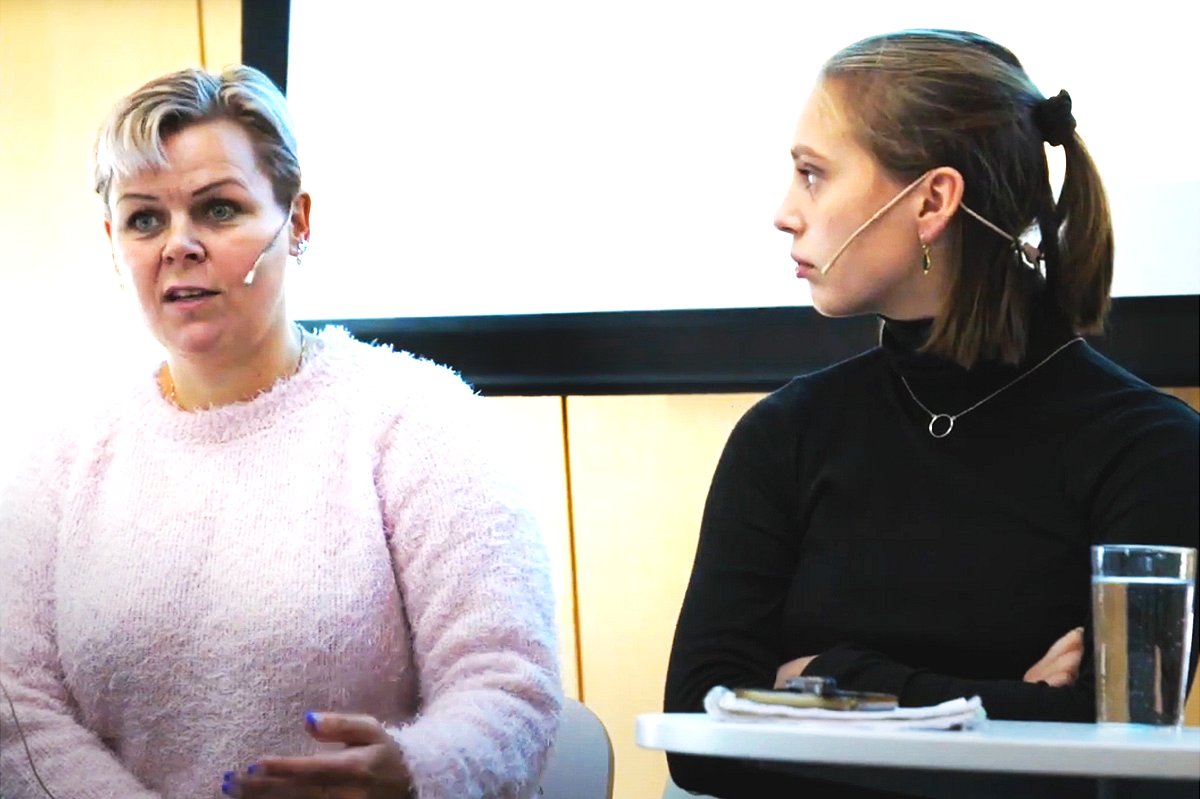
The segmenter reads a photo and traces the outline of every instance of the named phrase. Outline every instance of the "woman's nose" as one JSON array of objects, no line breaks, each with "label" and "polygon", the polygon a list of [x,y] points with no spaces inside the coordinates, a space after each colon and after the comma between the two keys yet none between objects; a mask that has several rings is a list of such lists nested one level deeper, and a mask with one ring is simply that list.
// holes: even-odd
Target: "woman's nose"
[{"label": "woman's nose", "polygon": [[206,249],[196,234],[194,227],[189,221],[182,220],[172,224],[162,254],[163,260],[168,263],[174,263],[188,261],[199,263],[206,257]]},{"label": "woman's nose", "polygon": [[775,214],[774,225],[778,230],[791,233],[794,235],[799,233],[804,225],[797,205],[794,201],[793,191],[789,189]]}]

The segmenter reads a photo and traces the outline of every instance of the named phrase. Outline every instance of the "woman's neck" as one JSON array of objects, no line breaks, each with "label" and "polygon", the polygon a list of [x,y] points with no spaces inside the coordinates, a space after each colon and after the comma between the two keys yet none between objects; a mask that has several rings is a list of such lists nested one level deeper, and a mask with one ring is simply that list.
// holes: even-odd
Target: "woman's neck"
[{"label": "woman's neck", "polygon": [[280,329],[269,334],[262,344],[250,353],[226,354],[211,353],[182,355],[170,354],[159,375],[160,389],[167,400],[182,410],[194,410],[225,405],[249,400],[271,388],[276,382],[293,374],[299,369],[305,334],[297,325],[283,324]]}]

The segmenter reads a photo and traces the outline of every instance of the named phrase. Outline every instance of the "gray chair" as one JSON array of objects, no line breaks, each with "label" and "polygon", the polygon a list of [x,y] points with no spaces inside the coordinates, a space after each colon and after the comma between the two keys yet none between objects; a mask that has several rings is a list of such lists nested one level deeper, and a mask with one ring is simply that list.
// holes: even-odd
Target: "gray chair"
[{"label": "gray chair", "polygon": [[558,735],[543,772],[539,790],[532,795],[537,799],[612,799],[614,774],[614,755],[610,739],[602,722],[591,710],[576,700],[565,698]]}]

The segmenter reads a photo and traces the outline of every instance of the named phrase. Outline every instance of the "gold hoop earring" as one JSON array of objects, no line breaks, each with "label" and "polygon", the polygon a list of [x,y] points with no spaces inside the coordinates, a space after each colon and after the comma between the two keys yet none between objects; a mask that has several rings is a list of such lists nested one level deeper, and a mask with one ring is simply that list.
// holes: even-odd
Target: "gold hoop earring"
[{"label": "gold hoop earring", "polygon": [[928,275],[931,270],[932,266],[931,252],[929,246],[924,241],[920,241],[923,259],[922,266],[922,275]]}]

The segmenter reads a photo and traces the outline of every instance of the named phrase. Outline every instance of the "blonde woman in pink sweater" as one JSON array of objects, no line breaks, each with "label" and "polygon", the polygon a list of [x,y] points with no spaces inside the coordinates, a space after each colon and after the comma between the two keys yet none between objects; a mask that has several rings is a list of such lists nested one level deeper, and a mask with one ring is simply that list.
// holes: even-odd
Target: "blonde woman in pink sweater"
[{"label": "blonde woman in pink sweater", "polygon": [[99,132],[95,175],[116,268],[138,297],[147,325],[166,350],[166,361],[111,402],[92,397],[86,419],[45,448],[0,499],[0,684],[0,794],[7,799],[138,799],[218,797],[517,797],[533,790],[555,731],[561,701],[547,561],[538,531],[498,458],[477,397],[449,369],[357,340],[337,328],[313,336],[287,320],[283,288],[288,255],[301,256],[309,239],[310,197],[302,191],[294,138],[282,96],[262,74],[242,66],[217,75],[191,69],[156,79],[120,102]]}]

